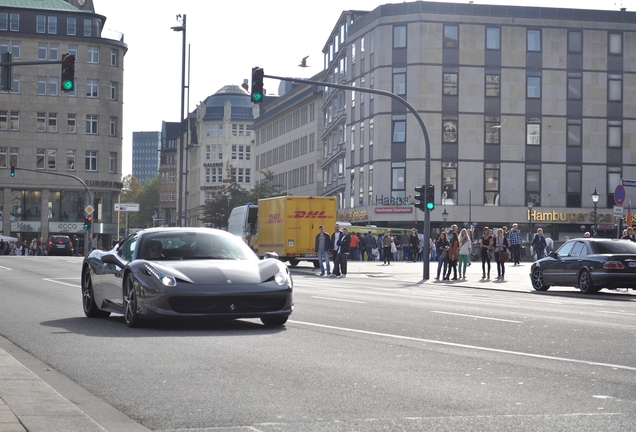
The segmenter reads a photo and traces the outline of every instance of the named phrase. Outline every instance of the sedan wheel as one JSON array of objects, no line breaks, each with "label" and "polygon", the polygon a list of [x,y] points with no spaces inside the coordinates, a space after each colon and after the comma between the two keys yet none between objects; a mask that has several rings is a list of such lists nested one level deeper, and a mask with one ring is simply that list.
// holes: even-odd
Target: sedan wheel
[{"label": "sedan wheel", "polygon": [[581,292],[587,294],[591,294],[595,293],[599,291],[594,285],[592,281],[590,273],[586,270],[583,270],[579,275],[578,281],[578,285]]},{"label": "sedan wheel", "polygon": [[544,279],[542,271],[538,268],[537,268],[533,271],[532,276],[532,285],[535,290],[540,291],[546,291],[551,287],[549,286],[544,284]]},{"label": "sedan wheel", "polygon": [[126,324],[130,327],[138,327],[140,324],[140,318],[137,312],[137,300],[135,290],[135,280],[131,273],[129,274],[126,279],[124,290],[123,302],[124,306],[124,317]]},{"label": "sedan wheel", "polygon": [[261,319],[262,323],[266,326],[282,326],[287,322],[288,318],[288,316],[263,316],[265,317],[261,317]]},{"label": "sedan wheel", "polygon": [[84,312],[87,317],[94,318],[105,318],[110,316],[110,312],[100,310],[96,305],[94,295],[91,275],[88,267],[84,271],[82,282],[82,296],[83,306]]}]

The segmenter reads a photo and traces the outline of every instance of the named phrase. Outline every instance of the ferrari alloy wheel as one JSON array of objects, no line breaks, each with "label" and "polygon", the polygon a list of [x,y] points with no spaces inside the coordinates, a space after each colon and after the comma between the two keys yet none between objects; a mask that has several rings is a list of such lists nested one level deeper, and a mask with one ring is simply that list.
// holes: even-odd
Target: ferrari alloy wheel
[{"label": "ferrari alloy wheel", "polygon": [[598,289],[594,285],[592,281],[590,273],[586,270],[584,270],[579,274],[578,281],[578,286],[581,292],[585,294],[592,294],[598,292]]},{"label": "ferrari alloy wheel", "polygon": [[544,284],[544,279],[542,271],[539,268],[535,268],[535,269],[532,274],[532,285],[535,290],[540,291],[546,291],[551,287],[549,286]]},{"label": "ferrari alloy wheel", "polygon": [[283,316],[277,315],[275,316],[267,316],[261,317],[261,319],[262,323],[266,326],[282,326],[287,322],[288,318],[288,316]]},{"label": "ferrari alloy wheel", "polygon": [[105,318],[110,316],[110,312],[100,310],[96,305],[94,295],[91,275],[90,272],[90,268],[86,267],[83,274],[82,283],[82,299],[84,312],[87,317],[94,318]]},{"label": "ferrari alloy wheel", "polygon": [[138,327],[140,324],[140,318],[137,312],[137,299],[135,289],[135,280],[131,273],[126,278],[124,289],[123,303],[124,307],[124,317],[126,324],[130,327]]}]

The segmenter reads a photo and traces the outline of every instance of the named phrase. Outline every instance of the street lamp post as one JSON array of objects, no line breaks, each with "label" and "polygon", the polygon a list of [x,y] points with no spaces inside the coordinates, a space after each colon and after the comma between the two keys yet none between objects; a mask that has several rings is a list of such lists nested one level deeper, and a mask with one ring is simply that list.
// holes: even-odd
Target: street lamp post
[{"label": "street lamp post", "polygon": [[444,223],[443,231],[444,229],[444,232],[446,227],[445,227],[448,216],[448,212],[447,212],[446,208],[445,208],[442,214],[443,219]]},{"label": "street lamp post", "polygon": [[178,192],[177,190],[178,207],[177,214],[179,227],[183,227],[183,196],[182,192],[183,188],[183,180],[184,146],[184,137],[186,126],[184,122],[185,98],[185,76],[186,54],[186,15],[177,14],[177,20],[182,25],[170,27],[172,30],[178,32],[182,32],[182,69],[181,92],[181,107],[180,114],[181,134],[179,151]]},{"label": "street lamp post", "polygon": [[599,195],[596,188],[595,188],[593,193],[592,194],[592,199],[594,207],[594,237],[598,236],[597,235],[598,224],[597,223],[597,207],[599,199]]}]

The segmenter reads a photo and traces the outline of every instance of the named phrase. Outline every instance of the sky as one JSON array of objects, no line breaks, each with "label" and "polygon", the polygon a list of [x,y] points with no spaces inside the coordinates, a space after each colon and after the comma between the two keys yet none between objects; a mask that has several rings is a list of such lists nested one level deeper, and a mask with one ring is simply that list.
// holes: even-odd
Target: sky
[{"label": "sky", "polygon": [[[226,85],[240,85],[250,78],[252,66],[264,67],[265,74],[309,79],[323,69],[323,48],[343,10],[373,10],[379,5],[399,2],[388,0],[322,0],[318,2],[309,2],[285,0],[140,0],[93,0],[96,13],[106,16],[104,31],[122,33],[129,50],[124,59],[123,175],[132,174],[132,133],[139,131],[160,131],[162,121],[179,122],[181,102],[182,33],[173,31],[171,27],[180,25],[176,18],[177,14],[186,15],[186,51],[190,51],[189,112],[193,111],[200,103]],[[630,11],[636,10],[636,0],[595,2],[587,0],[560,0],[557,7],[617,10],[624,6]],[[504,1],[474,0],[476,4],[499,4],[553,7],[557,3],[549,0]],[[265,78],[266,93],[278,94],[279,81]],[[298,65],[306,55],[309,67],[301,69]]]}]

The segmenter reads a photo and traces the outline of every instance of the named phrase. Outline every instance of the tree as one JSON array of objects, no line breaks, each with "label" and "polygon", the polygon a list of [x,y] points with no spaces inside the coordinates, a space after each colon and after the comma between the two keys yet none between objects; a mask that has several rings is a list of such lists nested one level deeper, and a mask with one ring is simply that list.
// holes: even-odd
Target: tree
[{"label": "tree", "polygon": [[[160,184],[159,177],[159,173],[155,177],[147,179],[144,187],[133,174],[124,177],[123,182],[124,186],[120,195],[120,203],[138,203],[140,208],[139,212],[128,212],[128,227],[145,228],[153,226],[153,217],[154,207],[159,205]],[[126,212],[119,212],[120,226],[125,227],[126,221]]]}]

